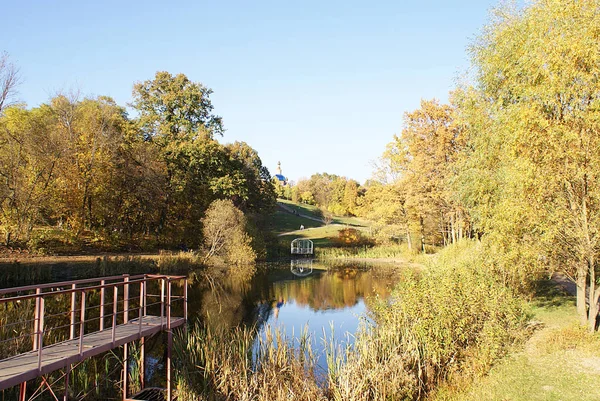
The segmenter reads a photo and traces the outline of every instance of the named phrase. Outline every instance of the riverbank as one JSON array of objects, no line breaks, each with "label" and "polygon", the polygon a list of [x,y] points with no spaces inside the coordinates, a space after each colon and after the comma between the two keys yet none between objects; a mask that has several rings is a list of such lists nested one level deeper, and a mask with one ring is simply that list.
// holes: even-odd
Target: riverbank
[{"label": "riverbank", "polygon": [[90,254],[58,255],[54,256],[48,255],[39,255],[21,252],[13,252],[0,255],[0,264],[12,263],[33,264],[65,263],[86,262],[93,262],[106,259],[113,260],[133,258],[137,258],[141,260],[153,260],[158,259],[162,254],[158,252],[154,253],[104,253]]}]

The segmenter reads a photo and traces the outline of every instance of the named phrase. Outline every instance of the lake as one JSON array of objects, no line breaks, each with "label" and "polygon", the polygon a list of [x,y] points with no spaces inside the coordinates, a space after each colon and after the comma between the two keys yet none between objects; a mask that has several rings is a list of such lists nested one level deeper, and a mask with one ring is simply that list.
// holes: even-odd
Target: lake
[{"label": "lake", "polygon": [[[362,319],[368,319],[369,305],[375,297],[386,297],[390,292],[395,280],[391,274],[381,274],[379,269],[371,269],[372,265],[360,262],[331,265],[306,259],[300,259],[258,264],[256,273],[250,278],[241,279],[217,269],[168,272],[177,274],[186,273],[189,278],[188,303],[190,320],[199,319],[207,325],[231,328],[242,325],[257,328],[260,336],[264,336],[265,327],[277,327],[291,339],[297,337],[305,328],[311,336],[318,366],[326,369],[323,335],[334,338],[339,345],[345,344],[356,331]],[[0,288],[67,280],[123,274],[155,273],[159,270],[153,262],[133,259],[114,262],[102,260],[90,263],[60,263],[21,265],[10,264],[1,266],[3,273],[0,278]],[[162,369],[160,362],[163,347],[158,346],[154,351],[149,353],[149,361],[155,360],[149,376],[155,376],[156,386],[161,384]]]}]

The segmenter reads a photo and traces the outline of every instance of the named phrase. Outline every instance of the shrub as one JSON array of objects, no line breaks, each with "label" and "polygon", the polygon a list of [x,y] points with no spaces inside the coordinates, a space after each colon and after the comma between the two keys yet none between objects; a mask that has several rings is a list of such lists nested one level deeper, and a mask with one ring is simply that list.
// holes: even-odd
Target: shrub
[{"label": "shrub", "polygon": [[246,230],[246,219],[243,213],[235,207],[232,201],[228,200],[215,200],[208,208],[202,221],[204,241],[207,248],[206,259],[207,261],[211,260],[215,263],[222,263],[238,265],[253,263],[256,259],[256,254],[251,246],[251,239]]},{"label": "shrub", "polygon": [[365,238],[360,230],[353,228],[345,228],[338,231],[338,236],[336,240],[336,245],[339,246],[346,247],[359,246],[370,245],[370,241],[366,238]]},{"label": "shrub", "polygon": [[[345,357],[346,361],[330,380],[330,386],[336,399],[355,400],[386,399],[392,394],[395,399],[408,399],[421,398],[437,384],[457,372],[462,375],[481,374],[488,371],[492,362],[504,354],[510,345],[523,338],[528,317],[524,302],[491,275],[481,263],[483,259],[480,246],[474,243],[468,242],[444,250],[418,275],[407,271],[389,300],[379,301],[374,310],[374,319],[378,324],[358,334],[355,344],[346,350]],[[387,370],[383,364],[396,364],[397,369]]]}]

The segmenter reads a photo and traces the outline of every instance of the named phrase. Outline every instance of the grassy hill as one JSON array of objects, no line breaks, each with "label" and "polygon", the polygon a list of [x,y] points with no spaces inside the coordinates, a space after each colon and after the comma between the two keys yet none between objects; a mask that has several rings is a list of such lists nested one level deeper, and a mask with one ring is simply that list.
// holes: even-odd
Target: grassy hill
[{"label": "grassy hill", "polygon": [[[340,216],[333,216],[330,224],[325,224],[322,213],[317,207],[310,205],[302,204],[298,204],[282,199],[278,199],[278,208],[273,217],[271,230],[278,235],[285,241],[290,241],[295,238],[305,238],[313,240],[315,246],[332,246],[332,240],[338,237],[338,231],[345,227],[350,227],[364,230],[368,229],[369,223],[365,220],[354,217]],[[300,225],[304,226],[305,230],[300,230]]]}]

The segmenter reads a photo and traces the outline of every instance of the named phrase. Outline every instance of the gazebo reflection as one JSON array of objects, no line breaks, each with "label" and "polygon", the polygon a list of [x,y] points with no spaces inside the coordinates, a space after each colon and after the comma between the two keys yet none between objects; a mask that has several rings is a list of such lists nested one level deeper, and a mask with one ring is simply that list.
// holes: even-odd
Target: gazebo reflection
[{"label": "gazebo reflection", "polygon": [[305,277],[309,275],[313,272],[313,259],[308,259],[302,258],[304,259],[295,259],[291,260],[290,265],[290,269],[293,274],[299,277]]}]

